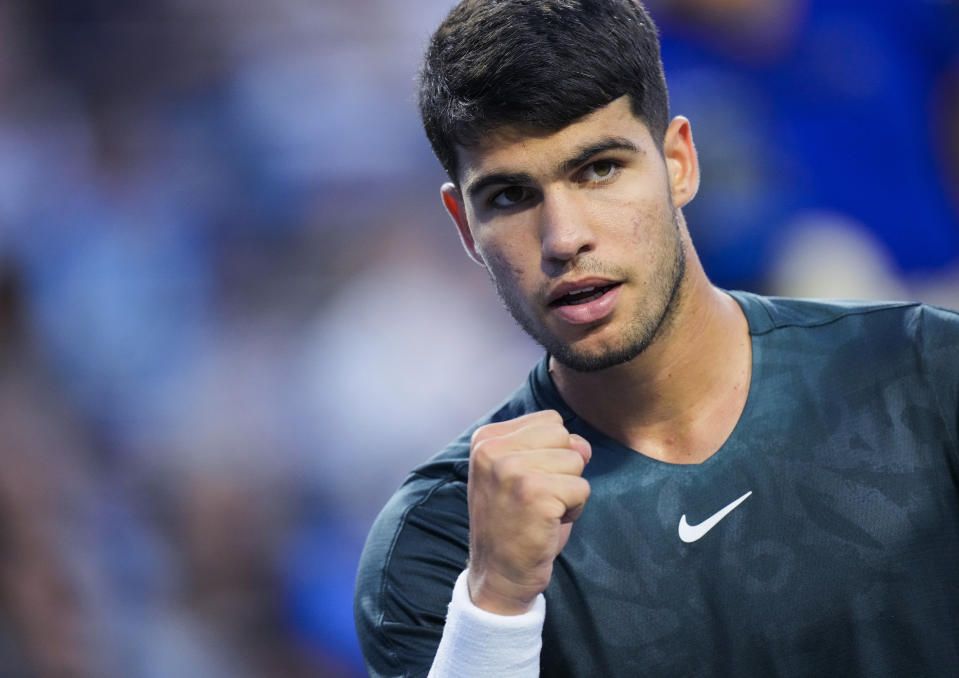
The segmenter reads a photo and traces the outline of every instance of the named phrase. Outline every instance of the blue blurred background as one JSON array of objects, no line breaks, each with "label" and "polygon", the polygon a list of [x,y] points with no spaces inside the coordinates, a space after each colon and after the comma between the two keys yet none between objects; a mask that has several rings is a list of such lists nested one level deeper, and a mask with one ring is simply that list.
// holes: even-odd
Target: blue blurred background
[{"label": "blue blurred background", "polygon": [[[207,677],[364,676],[352,626],[351,597],[356,564],[368,524],[410,467],[430,455],[519,383],[539,352],[503,314],[482,271],[466,259],[439,202],[440,170],[418,125],[414,75],[428,35],[450,8],[449,0],[138,0],[9,0],[0,5],[0,676]],[[794,295],[914,298],[959,307],[959,7],[949,0],[649,0],[661,30],[674,111],[692,119],[703,171],[702,190],[686,214],[709,275],[722,286]]]}]

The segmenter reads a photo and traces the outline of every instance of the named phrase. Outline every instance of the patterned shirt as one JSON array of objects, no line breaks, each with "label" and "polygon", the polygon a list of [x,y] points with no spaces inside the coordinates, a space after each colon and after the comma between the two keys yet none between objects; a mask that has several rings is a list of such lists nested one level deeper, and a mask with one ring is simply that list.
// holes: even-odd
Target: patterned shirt
[{"label": "patterned shirt", "polygon": [[470,434],[479,425],[545,409],[559,410],[569,430],[590,440],[594,454],[584,473],[591,485],[591,496],[555,566],[546,599],[540,674],[551,678],[599,676],[950,676],[959,675],[959,314],[917,303],[871,304],[790,300],[734,292],[750,326],[753,366],[747,402],[734,431],[720,449],[700,465],[676,465],[653,460],[592,429],[564,403],[549,378],[545,356],[516,393],[431,460],[414,470],[374,523],[360,566],[355,601],[358,635],[372,676],[426,676],[439,642],[454,581],[465,566],[468,549],[466,486]]}]

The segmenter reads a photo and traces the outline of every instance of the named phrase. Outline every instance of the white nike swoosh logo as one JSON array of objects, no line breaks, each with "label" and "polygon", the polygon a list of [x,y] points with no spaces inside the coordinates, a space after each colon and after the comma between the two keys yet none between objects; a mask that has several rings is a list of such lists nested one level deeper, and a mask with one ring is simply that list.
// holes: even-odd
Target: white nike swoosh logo
[{"label": "white nike swoosh logo", "polygon": [[687,523],[685,514],[682,515],[679,523],[678,532],[680,539],[684,542],[689,543],[697,541],[712,529],[717,524],[751,495],[753,491],[749,491],[701,523],[692,526]]}]

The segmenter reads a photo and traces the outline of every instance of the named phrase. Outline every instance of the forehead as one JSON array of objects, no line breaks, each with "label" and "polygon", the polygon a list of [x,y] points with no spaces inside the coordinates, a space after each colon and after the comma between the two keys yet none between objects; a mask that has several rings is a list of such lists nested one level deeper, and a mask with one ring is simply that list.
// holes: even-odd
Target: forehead
[{"label": "forehead", "polygon": [[477,143],[469,146],[457,146],[460,186],[467,187],[489,173],[523,173],[535,176],[553,174],[571,158],[600,139],[614,137],[629,139],[637,148],[645,150],[654,145],[647,125],[633,114],[628,97],[624,96],[556,131],[546,132],[515,126],[510,126],[494,130]]}]

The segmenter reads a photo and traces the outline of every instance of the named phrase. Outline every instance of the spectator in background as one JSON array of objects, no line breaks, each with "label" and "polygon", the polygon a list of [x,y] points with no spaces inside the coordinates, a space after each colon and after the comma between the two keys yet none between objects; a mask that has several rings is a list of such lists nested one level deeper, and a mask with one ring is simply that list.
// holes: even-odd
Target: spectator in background
[{"label": "spectator in background", "polygon": [[959,256],[959,206],[950,196],[940,155],[943,138],[931,95],[944,74],[959,63],[959,7],[955,3],[882,0],[867,5],[851,0],[653,0],[650,7],[661,20],[664,60],[669,69],[671,96],[677,107],[702,122],[696,130],[704,176],[710,177],[688,213],[706,270],[722,286],[766,289],[775,275],[772,269],[784,244],[780,239],[815,221],[811,216],[829,213],[870,233],[889,258],[897,276],[925,276],[945,271]]},{"label": "spectator in background", "polygon": [[958,213],[959,211],[959,59],[950,69],[940,76],[933,100],[936,104],[935,135],[944,140],[941,148],[942,163],[945,168],[945,176],[950,188],[950,195]]},{"label": "spectator in background", "polygon": [[47,373],[46,367],[33,348],[35,339],[25,303],[23,281],[15,263],[6,258],[0,266],[0,534],[0,674],[46,678],[96,678],[104,672],[100,631],[83,579],[78,557],[90,504],[89,467],[92,463],[82,427]]}]

